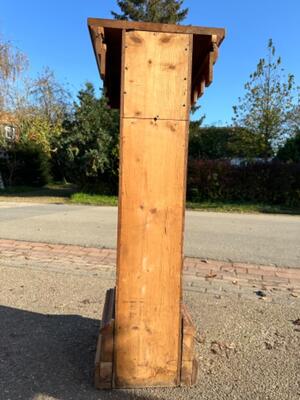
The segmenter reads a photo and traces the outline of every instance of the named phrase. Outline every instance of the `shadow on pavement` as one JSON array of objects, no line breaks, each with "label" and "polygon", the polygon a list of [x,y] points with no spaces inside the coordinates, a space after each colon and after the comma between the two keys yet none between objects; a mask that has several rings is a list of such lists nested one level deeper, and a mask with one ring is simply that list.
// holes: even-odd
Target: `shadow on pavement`
[{"label": "shadow on pavement", "polygon": [[119,399],[128,400],[133,399],[140,400],[151,399],[150,395],[141,396],[129,391],[97,391],[93,386],[93,368],[96,342],[99,328],[99,321],[75,315],[47,315],[1,306],[0,308],[0,400],[28,400],[48,398],[63,400],[78,400],[89,399],[94,400]]},{"label": "shadow on pavement", "polygon": [[77,188],[75,185],[57,185],[54,187],[49,186],[41,187],[25,187],[19,186],[8,188],[4,190],[0,190],[0,197],[19,197],[24,198],[47,197],[54,197],[69,198],[72,194],[76,192]]}]

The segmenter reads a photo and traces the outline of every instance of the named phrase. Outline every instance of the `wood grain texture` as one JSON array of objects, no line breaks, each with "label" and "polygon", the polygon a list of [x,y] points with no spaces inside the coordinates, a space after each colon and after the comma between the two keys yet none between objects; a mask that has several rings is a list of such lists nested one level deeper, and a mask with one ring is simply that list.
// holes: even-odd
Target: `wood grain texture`
[{"label": "wood grain texture", "polygon": [[181,292],[183,206],[185,174],[185,152],[187,144],[188,121],[156,121],[145,119],[124,119],[122,138],[122,175],[120,191],[121,197],[120,208],[121,222],[119,231],[118,266],[115,341],[115,367],[116,383],[117,387],[161,386],[178,384],[178,362],[180,354]]},{"label": "wood grain texture", "polygon": [[195,358],[195,343],[196,329],[194,325],[190,314],[186,306],[183,303],[182,308],[182,343],[181,376],[181,384],[188,386],[194,385],[197,381],[198,364]]},{"label": "wood grain texture", "polygon": [[115,387],[171,386],[180,384],[181,356],[181,286],[186,166],[190,101],[190,84],[192,49],[192,35],[123,31],[121,107],[120,175],[116,307],[114,362]]},{"label": "wood grain texture", "polygon": [[101,327],[98,339],[95,360],[95,384],[96,388],[101,389],[111,389],[113,384],[113,363],[114,341],[114,335],[115,293],[115,289],[109,289],[106,293],[105,302],[102,315]]},{"label": "wood grain texture", "polygon": [[123,118],[150,118],[180,120],[188,120],[189,88],[187,85],[190,73],[188,60],[192,50],[191,45],[192,43],[190,35],[137,31],[130,31],[125,33],[125,45],[124,100]]},{"label": "wood grain texture", "polygon": [[97,63],[101,78],[101,79],[105,80],[106,70],[106,57],[107,47],[105,43],[104,30],[104,28],[100,26],[93,26],[90,31],[93,43],[94,43],[94,50]]},{"label": "wood grain texture", "polygon": [[96,26],[100,26],[106,28],[121,29],[132,30],[147,31],[156,32],[175,33],[201,35],[217,35],[218,39],[218,45],[222,42],[224,38],[226,33],[225,29],[221,28],[204,27],[196,26],[188,26],[172,24],[164,24],[156,23],[140,22],[119,20],[115,20],[95,18],[88,18],[88,23],[89,27]]}]

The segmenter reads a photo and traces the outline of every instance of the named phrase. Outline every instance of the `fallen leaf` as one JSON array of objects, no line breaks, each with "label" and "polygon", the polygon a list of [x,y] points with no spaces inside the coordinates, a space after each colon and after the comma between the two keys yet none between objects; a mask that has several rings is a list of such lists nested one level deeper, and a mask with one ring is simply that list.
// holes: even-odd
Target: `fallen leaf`
[{"label": "fallen leaf", "polygon": [[211,347],[210,349],[212,353],[216,354],[220,354],[225,353],[226,357],[229,358],[229,353],[232,351],[236,350],[236,347],[234,343],[228,343],[216,341],[212,341],[214,342],[211,342]]},{"label": "fallen leaf", "polygon": [[269,342],[265,342],[266,349],[271,350],[273,349],[273,345]]},{"label": "fallen leaf", "polygon": [[215,273],[210,273],[206,275],[205,278],[213,278],[217,277],[217,274]]}]

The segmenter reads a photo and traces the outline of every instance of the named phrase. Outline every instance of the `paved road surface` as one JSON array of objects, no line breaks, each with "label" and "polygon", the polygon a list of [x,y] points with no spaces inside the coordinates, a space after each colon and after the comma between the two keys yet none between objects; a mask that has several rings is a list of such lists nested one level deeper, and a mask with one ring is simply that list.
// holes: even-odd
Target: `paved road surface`
[{"label": "paved road surface", "polygon": [[[186,216],[185,249],[186,255],[219,260],[228,260],[264,264],[274,264],[282,266],[300,267],[300,216],[242,214],[187,211]],[[76,206],[68,205],[17,203],[0,203],[0,238],[47,242],[52,243],[75,244],[89,246],[116,248],[116,231],[117,209],[113,207]]]}]

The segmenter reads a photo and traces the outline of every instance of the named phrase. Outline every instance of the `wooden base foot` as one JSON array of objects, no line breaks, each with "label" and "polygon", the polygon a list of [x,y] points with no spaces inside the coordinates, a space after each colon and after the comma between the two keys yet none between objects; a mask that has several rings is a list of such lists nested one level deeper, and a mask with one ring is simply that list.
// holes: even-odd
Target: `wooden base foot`
[{"label": "wooden base foot", "polygon": [[106,293],[105,303],[102,316],[101,326],[98,339],[95,360],[95,385],[97,389],[111,389],[113,386],[113,353],[114,329],[115,307],[115,289],[109,289]]},{"label": "wooden base foot", "polygon": [[[106,294],[105,303],[102,316],[101,326],[98,339],[95,360],[95,385],[97,389],[110,389],[115,388],[114,381],[113,355],[114,349],[114,332],[115,310],[115,289],[109,289]],[[197,383],[198,363],[195,357],[195,342],[196,330],[186,305],[182,305],[182,346],[181,353],[180,376],[180,385],[185,386],[191,386]]]},{"label": "wooden base foot", "polygon": [[198,367],[198,362],[195,357],[195,345],[196,329],[194,325],[190,314],[185,303],[182,306],[182,343],[181,366],[181,377],[180,379],[181,385],[187,386],[191,386],[197,383]]}]

